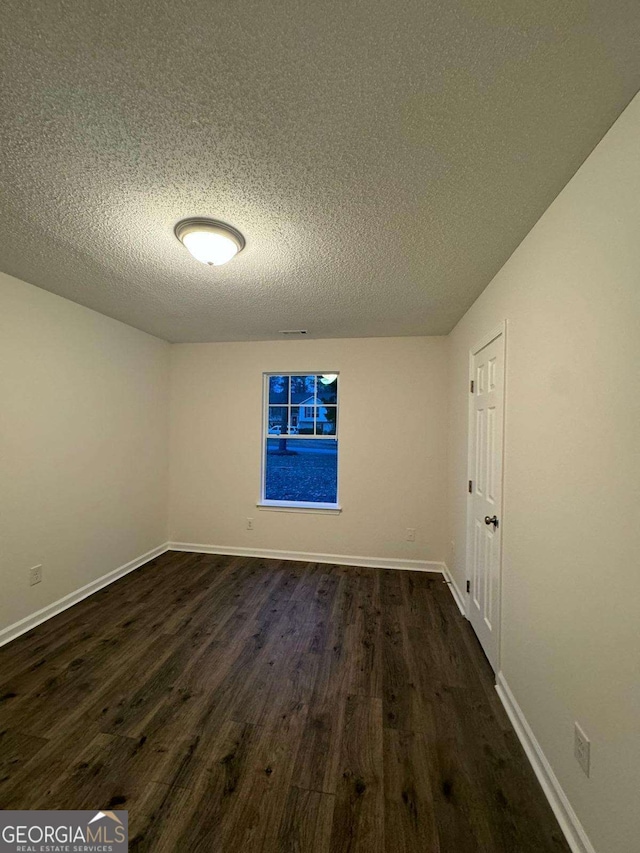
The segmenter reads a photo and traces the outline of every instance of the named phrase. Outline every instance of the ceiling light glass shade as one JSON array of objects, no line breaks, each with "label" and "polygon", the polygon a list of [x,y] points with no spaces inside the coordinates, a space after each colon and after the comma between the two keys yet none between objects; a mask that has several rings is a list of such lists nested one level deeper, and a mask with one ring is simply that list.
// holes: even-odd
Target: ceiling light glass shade
[{"label": "ceiling light glass shade", "polygon": [[325,374],[320,377],[321,384],[328,385],[334,382],[337,378],[337,374]]},{"label": "ceiling light glass shade", "polygon": [[233,227],[218,221],[206,219],[188,219],[180,222],[176,225],[175,234],[192,255],[196,259],[204,264],[218,266],[225,264],[244,248],[245,241],[241,233]]}]

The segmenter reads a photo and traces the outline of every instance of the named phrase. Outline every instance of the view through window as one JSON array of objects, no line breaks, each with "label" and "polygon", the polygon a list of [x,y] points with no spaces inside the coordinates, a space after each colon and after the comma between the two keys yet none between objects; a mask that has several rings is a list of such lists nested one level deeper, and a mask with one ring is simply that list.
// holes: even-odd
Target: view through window
[{"label": "view through window", "polygon": [[301,374],[266,374],[265,387],[263,501],[337,505],[338,424],[338,373]]}]

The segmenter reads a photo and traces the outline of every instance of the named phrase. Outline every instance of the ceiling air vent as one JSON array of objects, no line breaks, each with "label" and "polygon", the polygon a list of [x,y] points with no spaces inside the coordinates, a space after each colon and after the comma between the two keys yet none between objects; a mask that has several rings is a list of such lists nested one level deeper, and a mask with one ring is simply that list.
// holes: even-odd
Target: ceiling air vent
[{"label": "ceiling air vent", "polygon": [[307,330],[280,330],[280,334],[287,336],[303,336],[307,334]]}]

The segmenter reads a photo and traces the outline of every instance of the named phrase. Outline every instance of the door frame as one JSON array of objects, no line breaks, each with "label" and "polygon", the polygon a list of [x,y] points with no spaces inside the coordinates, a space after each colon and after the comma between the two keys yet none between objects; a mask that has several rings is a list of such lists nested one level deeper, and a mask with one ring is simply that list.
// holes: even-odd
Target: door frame
[{"label": "door frame", "polygon": [[[468,397],[467,458],[467,480],[474,480],[473,449],[471,440],[475,417],[473,396],[470,392],[470,383],[474,376],[473,362],[476,355],[483,349],[499,337],[502,337],[503,365],[503,397],[502,430],[501,486],[500,525],[501,529],[500,544],[499,577],[498,581],[499,599],[497,603],[498,616],[496,622],[498,635],[497,648],[496,675],[500,670],[502,651],[502,614],[504,531],[505,509],[505,457],[506,435],[507,385],[507,331],[508,323],[506,318],[485,335],[469,350],[467,391]],[[465,584],[469,583],[471,577],[472,543],[470,533],[472,510],[472,495],[467,491],[466,521],[465,532],[466,539],[465,560]],[[464,602],[466,619],[470,619],[470,593],[465,591]]]}]

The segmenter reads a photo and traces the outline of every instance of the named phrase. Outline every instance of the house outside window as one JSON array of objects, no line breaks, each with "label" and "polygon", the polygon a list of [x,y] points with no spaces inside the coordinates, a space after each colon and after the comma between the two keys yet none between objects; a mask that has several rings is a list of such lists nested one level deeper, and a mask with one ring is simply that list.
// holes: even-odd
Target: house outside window
[{"label": "house outside window", "polygon": [[259,504],[263,506],[338,510],[338,374],[334,372],[319,373],[269,373],[264,375],[263,454],[261,498]]}]

